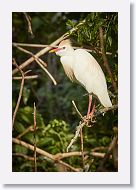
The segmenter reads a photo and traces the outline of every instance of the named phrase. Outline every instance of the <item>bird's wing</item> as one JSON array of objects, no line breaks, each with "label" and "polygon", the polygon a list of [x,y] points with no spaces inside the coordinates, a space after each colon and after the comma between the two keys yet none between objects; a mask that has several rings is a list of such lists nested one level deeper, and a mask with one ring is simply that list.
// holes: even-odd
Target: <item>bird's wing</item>
[{"label": "bird's wing", "polygon": [[91,93],[95,94],[98,98],[103,106],[108,107],[112,106],[112,104],[111,102],[108,94],[106,80],[103,72],[100,66],[91,54],[90,54],[84,50],[83,50],[80,49],[75,51],[75,55],[76,59],[74,67],[74,72],[75,76],[79,82],[83,85],[88,92]]},{"label": "bird's wing", "polygon": [[75,81],[76,81],[76,80],[72,67],[71,68],[72,60],[71,61],[70,57],[62,57],[61,60],[62,65],[66,74],[68,77],[72,82]]},{"label": "bird's wing", "polygon": [[73,68],[75,76],[79,82],[83,84],[83,85],[87,87],[89,84],[90,88],[92,85],[92,91],[94,86],[94,85],[98,83],[105,83],[105,77],[103,72],[100,66],[97,62],[93,56],[84,50],[80,49],[76,50],[75,51],[75,61],[73,65]]}]

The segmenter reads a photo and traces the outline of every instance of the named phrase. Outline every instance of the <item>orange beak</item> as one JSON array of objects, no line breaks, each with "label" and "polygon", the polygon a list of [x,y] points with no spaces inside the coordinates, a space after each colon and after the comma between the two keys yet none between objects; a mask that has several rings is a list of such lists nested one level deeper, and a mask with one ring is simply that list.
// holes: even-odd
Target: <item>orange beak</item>
[{"label": "orange beak", "polygon": [[49,53],[57,52],[58,51],[62,49],[63,48],[56,48],[51,50],[50,49]]}]

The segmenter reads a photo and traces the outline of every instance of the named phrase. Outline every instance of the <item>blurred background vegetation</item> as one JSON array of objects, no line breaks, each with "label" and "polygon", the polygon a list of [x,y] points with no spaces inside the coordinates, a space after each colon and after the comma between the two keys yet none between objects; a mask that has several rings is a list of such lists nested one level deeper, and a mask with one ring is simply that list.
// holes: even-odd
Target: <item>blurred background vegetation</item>
[{"label": "blurred background vegetation", "polygon": [[[31,70],[31,75],[38,74],[38,79],[25,80],[22,98],[15,120],[13,132],[13,137],[20,139],[33,145],[34,141],[33,131],[30,130],[24,133],[29,127],[33,126],[33,104],[36,103],[37,115],[36,146],[52,154],[62,153],[66,151],[67,146],[74,135],[76,128],[80,121],[72,104],[71,101],[74,100],[82,115],[86,115],[88,103],[88,96],[84,96],[86,92],[83,87],[70,81],[65,74],[58,58],[55,54],[46,53],[40,57],[48,64],[47,69],[53,76],[57,82],[56,87],[52,82],[48,76],[34,61],[27,67],[23,71]],[[111,79],[106,70],[103,63],[102,55],[97,52],[100,51],[99,26],[103,28],[104,35],[105,49],[106,52],[110,52],[107,56],[114,80],[118,84],[118,14],[114,12],[112,13],[86,13],[80,12],[40,13],[28,13],[31,19],[33,35],[28,32],[28,24],[24,14],[22,13],[13,13],[12,18],[13,23],[12,27],[13,33],[13,42],[36,44],[50,44],[72,28],[76,26],[79,22],[85,19],[85,23],[76,31],[69,36],[74,46],[82,47],[94,50],[92,54],[100,64],[105,74],[107,82],[108,88],[114,96],[111,96],[112,103],[117,105],[117,91],[113,88]],[[117,110],[108,112],[103,115],[98,116],[92,128],[85,127],[83,130],[84,140],[84,151],[90,152],[93,149],[97,147],[104,147],[100,150],[101,154],[106,152],[116,132],[118,121],[118,115]],[[29,157],[33,157],[33,152],[18,144],[13,144],[13,172],[25,172],[34,171],[34,164],[33,160],[24,158],[23,154]],[[71,171],[55,163],[54,163],[37,154],[37,171],[41,172],[56,171]],[[85,163],[88,169],[85,171],[96,171],[101,163],[102,158],[96,157],[89,154],[85,159]],[[32,56],[26,54],[14,47],[13,48],[13,57],[19,65]],[[21,80],[13,80],[12,86],[13,94],[13,113],[15,108],[19,92]],[[82,168],[82,160],[81,156],[73,156],[62,160],[76,168]],[[109,158],[104,166],[102,171],[117,171],[117,164],[113,157]],[[80,151],[80,137],[73,145],[69,151]],[[35,54],[43,48],[27,48],[27,49]],[[98,101],[96,109],[102,108]],[[15,76],[21,76],[19,72]]]}]

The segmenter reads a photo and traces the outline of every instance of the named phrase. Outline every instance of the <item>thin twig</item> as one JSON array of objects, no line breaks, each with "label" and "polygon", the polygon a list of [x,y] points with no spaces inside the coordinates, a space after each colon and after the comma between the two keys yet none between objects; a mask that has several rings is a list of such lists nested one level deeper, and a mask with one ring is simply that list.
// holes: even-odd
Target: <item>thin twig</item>
[{"label": "thin twig", "polygon": [[[71,140],[68,146],[67,147],[67,153],[73,144],[77,139],[80,133],[80,131],[84,126],[88,125],[88,119],[87,121],[86,116],[82,117],[86,119],[83,119],[83,120],[78,123],[80,124],[76,127],[76,131],[74,136]],[[116,105],[111,106],[113,107],[105,108],[101,109],[94,113],[94,115],[95,117],[101,115],[102,113],[106,113],[108,111],[112,110],[117,109],[118,106]]]},{"label": "thin twig", "polygon": [[[74,32],[77,30],[78,30],[79,27],[85,23],[85,20],[82,21],[69,31],[67,32],[59,38],[49,45],[54,46],[55,46],[61,42],[63,40],[67,38]],[[44,48],[37,53],[36,52],[35,57],[39,57],[44,54],[48,52],[48,51],[52,49],[52,47],[46,47]],[[34,57],[32,57],[30,58],[20,65],[19,67],[22,69],[29,65],[33,60],[34,62]],[[12,73],[13,75],[18,72],[18,69],[14,69]]]},{"label": "thin twig", "polygon": [[103,30],[101,26],[99,28],[99,32],[100,42],[102,55],[104,63],[104,65],[112,81],[112,85],[113,85],[115,91],[117,91],[117,86],[115,82],[110,68],[107,57],[105,51],[104,43]]},{"label": "thin twig", "polygon": [[13,61],[13,65],[15,65],[20,72],[22,76],[22,81],[21,82],[19,94],[15,109],[13,115],[12,124],[12,128],[14,125],[14,124],[16,116],[20,103],[23,91],[24,83],[24,74],[22,70],[20,69],[15,60],[14,58]]},{"label": "thin twig", "polygon": [[110,156],[111,153],[113,149],[117,143],[118,138],[117,135],[113,137],[115,138],[112,139],[112,141],[109,146],[106,154],[105,154],[103,159],[100,163],[99,168],[98,166],[97,171],[101,171],[103,169],[104,165]]},{"label": "thin twig", "polygon": [[39,44],[31,44],[23,43],[19,43],[13,42],[12,45],[14,46],[15,45],[24,47],[28,47],[41,48],[49,47],[53,48],[57,48],[58,46],[53,45],[55,46],[51,45]]},{"label": "thin twig", "polygon": [[57,83],[55,79],[54,78],[50,73],[41,63],[41,61],[40,63],[38,59],[36,60],[35,60],[40,67],[45,71],[50,78],[54,84],[55,85],[57,85]]},{"label": "thin twig", "polygon": [[[24,47],[22,46],[27,47],[42,48],[49,47],[53,48],[57,48],[59,46],[54,46],[43,44],[34,44],[20,43],[13,42],[13,43],[11,44],[20,46]],[[71,46],[75,49],[83,49],[87,51],[93,53],[91,52],[96,53],[96,50],[94,49],[89,49],[81,47],[73,46]],[[105,53],[108,55],[112,55],[112,53],[108,52]],[[102,52],[98,50],[97,49],[97,53],[102,54]]]},{"label": "thin twig", "polygon": [[81,128],[80,131],[80,135],[81,147],[82,159],[83,171],[85,169],[84,156],[84,152],[83,139],[83,134],[82,129],[84,128]]},{"label": "thin twig", "polygon": [[37,166],[36,153],[36,107],[34,102],[34,115],[33,113],[34,117],[33,115],[34,123],[34,127],[33,125],[34,133],[34,172],[37,172]]},{"label": "thin twig", "polygon": [[[82,153],[82,152],[75,151],[73,152],[68,152],[62,153],[58,153],[54,155],[54,158],[56,161],[59,160],[70,157],[75,156],[82,156]],[[102,158],[105,156],[105,153],[96,152],[91,150],[91,152],[85,151],[83,153],[85,155],[90,155],[95,157]]]},{"label": "thin twig", "polygon": [[80,133],[81,128],[83,128],[86,124],[86,122],[82,122],[84,123],[80,122],[79,124],[80,125],[76,127],[76,130],[75,135],[71,140],[68,146],[67,147],[67,151],[66,149],[67,153],[71,147],[76,140]]},{"label": "thin twig", "polygon": [[38,57],[37,57],[31,52],[23,48],[18,46],[18,45],[13,43],[13,46],[20,50],[21,51],[34,57],[34,60],[40,60],[38,61],[42,63],[41,64],[45,67],[47,67],[47,63],[46,63],[41,59]]},{"label": "thin twig", "polygon": [[32,161],[34,161],[34,158],[23,154],[21,153],[14,153],[11,155],[15,156],[22,157],[27,160]]},{"label": "thin twig", "polygon": [[29,54],[34,57],[34,59],[41,68],[43,69],[53,82],[55,86],[56,84],[57,86],[57,83],[55,79],[54,78],[50,73],[45,67],[45,65],[46,65],[44,61],[37,57],[35,56],[37,55],[35,55],[31,52],[27,50],[25,50],[25,49],[20,47],[16,45],[14,45],[15,47],[24,52],[28,54]]},{"label": "thin twig", "polygon": [[31,18],[26,12],[22,13],[24,14],[27,21],[28,27],[28,32],[34,37],[33,31],[32,31]]},{"label": "thin twig", "polygon": [[83,119],[84,119],[82,115],[78,109],[73,99],[72,102],[72,103],[77,113],[83,121]]},{"label": "thin twig", "polygon": [[31,72],[33,70],[28,69],[30,70],[25,71],[24,74],[25,75]]},{"label": "thin twig", "polygon": [[118,105],[114,105],[112,106],[107,108],[103,108],[94,113],[94,115],[95,117],[107,112],[111,110],[114,110],[118,108]]},{"label": "thin twig", "polygon": [[101,147],[96,147],[90,150],[93,152],[100,151],[100,150],[104,151],[102,150],[107,150],[108,148],[109,147],[99,146]]},{"label": "thin twig", "polygon": [[[27,80],[34,79],[38,78],[38,75],[33,75],[31,76],[25,76],[24,79]],[[22,77],[12,77],[14,81],[15,80],[22,80]]]},{"label": "thin twig", "polygon": [[33,126],[31,126],[26,129],[15,138],[19,139],[23,136],[30,131],[33,131]]},{"label": "thin twig", "polygon": [[[82,171],[80,169],[76,168],[75,168],[64,162],[60,160],[56,161],[55,157],[53,157],[55,156],[39,148],[36,148],[36,151],[37,153],[42,155],[43,156],[44,156],[50,160],[54,161],[54,163],[57,162],[65,166],[73,171],[77,172]],[[23,141],[19,140],[15,138],[12,138],[12,142],[18,144],[27,148],[30,150],[34,151],[34,146]]]},{"label": "thin twig", "polygon": [[[67,153],[58,153],[55,155],[53,155],[55,160],[57,161],[58,160],[65,159],[63,158],[68,158],[74,156],[82,156],[82,152],[69,152]],[[90,153],[88,152],[84,152],[84,155],[90,155],[94,157],[100,158],[104,158],[105,154],[106,153],[95,152],[91,151]],[[31,157],[21,153],[13,153],[13,156],[19,156],[24,158],[25,159],[32,161],[34,161],[34,157]],[[112,156],[109,157],[112,158]]]}]

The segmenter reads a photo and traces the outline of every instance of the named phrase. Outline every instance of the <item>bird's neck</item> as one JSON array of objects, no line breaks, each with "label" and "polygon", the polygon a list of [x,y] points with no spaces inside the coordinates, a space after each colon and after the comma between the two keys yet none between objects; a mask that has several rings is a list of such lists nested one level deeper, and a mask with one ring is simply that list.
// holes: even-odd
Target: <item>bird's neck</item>
[{"label": "bird's neck", "polygon": [[67,49],[67,51],[65,53],[66,56],[71,55],[74,51],[73,47],[71,46],[70,45]]}]

